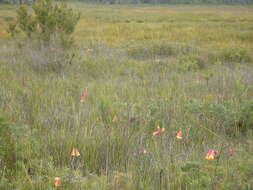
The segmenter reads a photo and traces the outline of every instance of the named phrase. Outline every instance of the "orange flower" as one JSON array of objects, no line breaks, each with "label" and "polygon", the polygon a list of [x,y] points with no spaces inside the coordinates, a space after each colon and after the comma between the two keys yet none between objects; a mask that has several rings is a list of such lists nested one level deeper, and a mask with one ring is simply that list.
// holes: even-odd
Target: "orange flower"
[{"label": "orange flower", "polygon": [[154,61],[157,63],[161,62],[160,61],[160,59],[155,59]]},{"label": "orange flower", "polygon": [[181,129],[180,129],[176,136],[177,139],[182,139],[183,138],[183,134]]},{"label": "orange flower", "polygon": [[153,132],[153,136],[155,136],[160,134],[162,134],[160,133],[165,131],[165,128],[160,128],[160,126],[158,126],[157,129],[157,131]]},{"label": "orange flower", "polygon": [[87,92],[84,92],[80,99],[80,102],[85,102],[87,100],[88,94]]},{"label": "orange flower", "polygon": [[116,122],[117,120],[117,116],[115,114],[112,119],[113,122]]},{"label": "orange flower", "polygon": [[209,160],[214,160],[215,156],[219,154],[219,152],[215,150],[209,150],[206,156],[206,159]]},{"label": "orange flower", "polygon": [[57,187],[61,186],[61,182],[62,183],[60,178],[59,177],[55,177],[55,187]]},{"label": "orange flower", "polygon": [[229,152],[229,156],[234,156],[235,152],[235,149],[231,147],[230,146],[229,150],[228,154]]},{"label": "orange flower", "polygon": [[146,154],[148,152],[147,149],[143,148],[141,148],[140,152]]},{"label": "orange flower", "polygon": [[93,49],[88,48],[87,51],[88,52],[93,52]]},{"label": "orange flower", "polygon": [[77,157],[81,155],[80,154],[79,151],[75,148],[73,148],[71,152],[71,156]]}]

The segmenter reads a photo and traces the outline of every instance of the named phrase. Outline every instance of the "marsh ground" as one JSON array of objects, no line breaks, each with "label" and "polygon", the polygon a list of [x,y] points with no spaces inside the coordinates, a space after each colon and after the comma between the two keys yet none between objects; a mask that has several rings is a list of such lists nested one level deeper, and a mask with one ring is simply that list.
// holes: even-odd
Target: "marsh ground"
[{"label": "marsh ground", "polygon": [[[62,177],[62,189],[146,189],[226,189],[235,190],[242,189],[249,190],[253,188],[252,168],[253,142],[252,138],[253,116],[253,5],[100,5],[75,3],[70,5],[82,14],[74,35],[76,45],[68,52],[63,52],[59,49],[37,49],[32,42],[24,41],[20,44],[23,39],[11,39],[6,31],[7,23],[15,20],[15,6],[0,5],[0,113],[4,119],[0,121],[1,130],[8,128],[10,132],[2,133],[0,185],[1,189],[54,189],[54,177]],[[78,170],[72,170],[70,150],[74,147],[78,148],[81,155],[78,159]],[[217,150],[221,153],[213,160],[205,160],[208,150]],[[166,130],[161,134],[156,136],[152,135],[158,125]],[[81,103],[80,98],[83,92],[88,92],[87,101]],[[182,128],[183,139],[177,139],[176,134]],[[236,150],[233,156],[228,155],[230,149]],[[34,171],[31,177],[28,171]],[[71,63],[68,61],[75,55]],[[117,120],[112,120],[116,114]]]}]

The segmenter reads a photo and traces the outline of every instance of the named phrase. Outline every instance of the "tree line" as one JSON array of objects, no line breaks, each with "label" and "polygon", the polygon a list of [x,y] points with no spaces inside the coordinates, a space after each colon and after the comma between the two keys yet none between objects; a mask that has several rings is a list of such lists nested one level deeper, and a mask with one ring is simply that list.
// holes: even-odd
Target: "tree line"
[{"label": "tree line", "polygon": [[[94,3],[109,4],[196,4],[200,3],[213,4],[224,4],[243,3],[241,4],[249,3],[253,3],[253,0],[74,0],[74,1]],[[0,2],[15,4],[32,4],[36,1],[34,0],[0,0]],[[66,0],[69,1],[73,1],[71,0]]]},{"label": "tree line", "polygon": [[89,2],[103,3],[112,4],[123,4],[127,3],[144,4],[196,4],[201,3],[212,4],[223,3],[227,4],[236,3],[253,3],[253,0],[80,0],[78,1]]}]

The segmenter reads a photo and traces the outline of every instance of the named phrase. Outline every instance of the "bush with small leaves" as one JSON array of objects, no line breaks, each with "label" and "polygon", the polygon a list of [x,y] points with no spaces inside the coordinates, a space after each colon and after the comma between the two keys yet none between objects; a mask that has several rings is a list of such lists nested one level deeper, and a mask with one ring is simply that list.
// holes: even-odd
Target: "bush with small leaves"
[{"label": "bush with small leaves", "polygon": [[38,40],[44,44],[52,46],[52,44],[57,43],[59,40],[64,47],[69,47],[73,42],[71,35],[74,31],[76,25],[80,17],[79,13],[75,13],[75,11],[67,6],[65,3],[54,3],[50,0],[39,0],[34,3],[31,8],[25,5],[20,6],[20,7],[17,11],[17,20],[15,24],[11,23],[9,26],[9,32],[12,36],[16,35],[18,29],[20,31],[28,38],[31,39]]}]

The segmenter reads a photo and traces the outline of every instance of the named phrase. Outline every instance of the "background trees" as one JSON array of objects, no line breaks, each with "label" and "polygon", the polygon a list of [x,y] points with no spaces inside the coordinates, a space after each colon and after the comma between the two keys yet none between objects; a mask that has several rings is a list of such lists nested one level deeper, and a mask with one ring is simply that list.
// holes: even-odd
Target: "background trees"
[{"label": "background trees", "polygon": [[[111,4],[135,4],[196,4],[200,3],[211,4],[221,4],[241,3],[253,3],[253,0],[79,0],[77,1],[84,2],[94,3]],[[34,0],[0,0],[0,4],[2,2],[6,2],[14,4],[32,4],[36,1]],[[73,2],[76,0],[69,0],[67,1]]]}]

